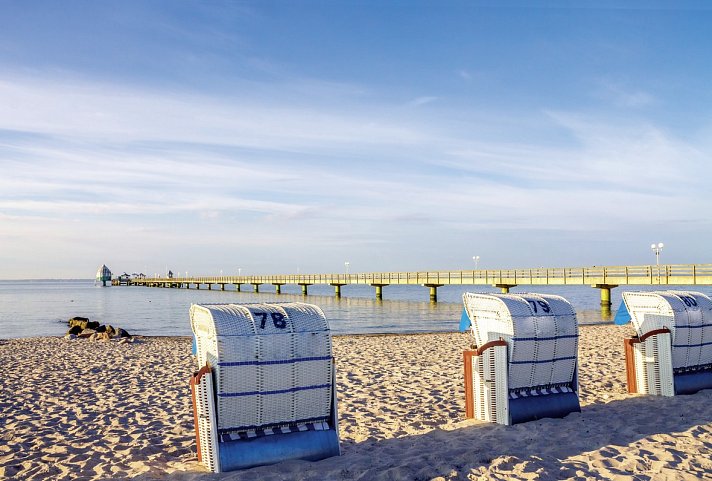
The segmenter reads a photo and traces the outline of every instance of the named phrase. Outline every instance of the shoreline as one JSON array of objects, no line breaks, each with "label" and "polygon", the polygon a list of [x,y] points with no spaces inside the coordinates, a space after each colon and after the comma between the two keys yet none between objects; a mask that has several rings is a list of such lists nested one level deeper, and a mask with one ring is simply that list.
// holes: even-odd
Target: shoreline
[{"label": "shoreline", "polygon": [[[456,329],[452,331],[434,331],[412,332],[390,333],[363,333],[341,334],[336,334],[332,332],[331,337],[336,338],[361,337],[386,337],[409,336],[416,336],[460,335],[465,335]],[[192,339],[192,335],[177,335],[173,336],[165,335],[131,335],[135,339]],[[0,337],[0,342],[17,340],[46,339],[64,339],[64,335],[33,336],[13,338],[4,338]],[[617,326],[611,321],[597,323],[579,324],[579,329],[601,326],[610,326],[618,328],[626,328],[622,326]]]},{"label": "shoreline", "polygon": [[0,479],[34,480],[165,479],[188,481],[266,479],[327,480],[592,479],[698,479],[712,471],[712,389],[691,395],[665,398],[627,394],[622,340],[632,329],[608,325],[581,325],[579,355],[581,413],[574,413],[562,419],[547,419],[506,427],[465,419],[462,351],[472,342],[469,335],[458,333],[423,333],[388,335],[334,335],[342,456],[316,462],[296,461],[215,475],[207,472],[197,463],[188,377],[197,366],[190,352],[190,336],[143,336],[134,344],[41,337],[3,340],[0,344],[0,359],[7,367],[0,398]]}]

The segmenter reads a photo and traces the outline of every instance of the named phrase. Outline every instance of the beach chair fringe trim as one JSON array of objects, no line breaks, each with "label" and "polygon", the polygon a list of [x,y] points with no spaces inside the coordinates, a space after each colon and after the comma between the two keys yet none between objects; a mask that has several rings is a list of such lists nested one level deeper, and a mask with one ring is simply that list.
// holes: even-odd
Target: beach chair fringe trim
[{"label": "beach chair fringe trim", "polygon": [[674,374],[683,373],[688,373],[706,371],[712,371],[712,364],[704,364],[706,365],[690,366],[673,369]]},{"label": "beach chair fringe trim", "polygon": [[312,422],[295,425],[277,426],[270,428],[264,428],[233,432],[223,433],[220,436],[221,441],[225,442],[227,441],[242,440],[278,434],[285,434],[297,432],[314,431],[326,431],[332,429],[327,420],[319,422]]},{"label": "beach chair fringe trim", "polygon": [[526,397],[548,395],[553,394],[574,393],[575,391],[570,383],[564,383],[548,386],[540,386],[529,388],[514,389],[510,390],[509,395],[510,399],[513,399]]}]

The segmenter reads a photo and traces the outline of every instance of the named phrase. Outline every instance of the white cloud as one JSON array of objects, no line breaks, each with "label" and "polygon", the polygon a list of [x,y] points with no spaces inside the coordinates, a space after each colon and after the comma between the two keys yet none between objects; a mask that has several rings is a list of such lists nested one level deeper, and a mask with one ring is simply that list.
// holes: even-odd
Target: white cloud
[{"label": "white cloud", "polygon": [[[303,264],[325,265],[349,251],[364,269],[375,250],[395,259],[427,250],[438,237],[469,251],[470,239],[521,232],[609,232],[685,220],[693,230],[704,224],[711,202],[705,184],[711,170],[709,145],[679,138],[652,122],[636,122],[578,112],[550,111],[517,117],[479,112],[475,119],[458,111],[437,117],[426,109],[402,109],[402,103],[372,105],[349,90],[330,89],[331,103],[271,102],[269,96],[222,98],[183,93],[134,90],[122,86],[7,80],[0,83],[0,182],[0,248],[9,259],[34,251],[37,259],[54,255],[48,243],[61,245],[69,266],[87,255],[87,249],[96,257],[102,245],[125,262],[135,256],[186,258],[188,269],[199,269],[201,259],[237,255],[265,259],[263,268],[274,273],[282,256],[295,252],[313,252]],[[516,133],[527,131],[532,124],[549,137],[524,142]],[[416,106],[435,101],[435,97],[419,97],[410,103]],[[484,130],[500,132],[495,141],[482,134]],[[165,248],[166,239],[179,238],[180,242]],[[121,242],[130,235],[131,246]]]},{"label": "white cloud", "polygon": [[419,106],[427,104],[434,102],[438,100],[438,97],[432,96],[422,96],[414,99],[408,102],[408,105],[413,106]]},{"label": "white cloud", "polygon": [[656,98],[651,94],[640,89],[632,88],[628,88],[617,82],[608,79],[604,79],[599,82],[600,88],[598,95],[603,98],[610,101],[614,104],[620,107],[632,108],[637,109],[649,106],[656,102]]},{"label": "white cloud", "polygon": [[356,143],[365,144],[415,143],[420,136],[408,127],[386,121],[375,121],[372,116],[359,115],[357,110],[316,109],[298,106],[298,102],[286,107],[270,101],[268,95],[255,99],[249,97],[217,98],[195,94],[131,89],[122,86],[20,79],[0,80],[0,128],[55,136],[124,142],[150,141],[209,143],[276,150],[294,150],[336,148]]}]

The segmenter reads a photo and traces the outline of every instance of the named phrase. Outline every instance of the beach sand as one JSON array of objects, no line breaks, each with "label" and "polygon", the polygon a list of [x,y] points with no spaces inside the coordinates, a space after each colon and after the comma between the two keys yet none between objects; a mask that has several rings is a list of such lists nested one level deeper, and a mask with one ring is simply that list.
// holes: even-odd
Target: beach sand
[{"label": "beach sand", "polygon": [[579,356],[581,412],[560,419],[546,419],[508,427],[465,419],[462,356],[470,341],[466,334],[446,334],[334,337],[343,456],[317,462],[295,461],[218,475],[208,473],[197,462],[188,376],[196,369],[188,338],[143,338],[132,344],[41,338],[0,341],[0,362],[5,367],[0,392],[0,479],[26,480],[168,479],[175,480],[294,480],[615,479],[655,480],[712,479],[712,390],[671,398],[630,395],[626,393],[623,338],[632,333],[626,326],[582,326]]}]

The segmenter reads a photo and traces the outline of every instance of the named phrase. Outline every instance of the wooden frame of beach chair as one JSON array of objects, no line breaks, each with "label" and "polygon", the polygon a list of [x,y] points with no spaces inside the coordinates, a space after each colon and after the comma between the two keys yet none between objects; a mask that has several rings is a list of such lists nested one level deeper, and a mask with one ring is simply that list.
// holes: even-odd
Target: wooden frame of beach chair
[{"label": "wooden frame of beach chair", "polygon": [[507,369],[507,343],[502,339],[489,342],[477,349],[464,351],[465,373],[466,417],[478,419],[501,424],[509,424]]},{"label": "wooden frame of beach chair", "polygon": [[331,339],[327,323],[322,311],[317,306],[301,303],[276,303],[272,304],[229,304],[195,305],[191,306],[191,321],[196,340],[198,361],[203,367],[191,380],[194,396],[196,439],[200,461],[214,473],[274,463],[290,459],[316,460],[340,454],[334,360],[331,351]]},{"label": "wooden frame of beach chair", "polygon": [[206,365],[191,377],[190,382],[194,415],[194,422],[198,460],[211,471],[220,472],[219,465],[218,440],[215,418],[215,403],[212,373],[209,365]]},{"label": "wooden frame of beach chair", "polygon": [[668,396],[674,396],[674,387],[671,358],[670,331],[667,327],[650,331],[640,337],[635,337],[624,340],[625,346],[628,392]]}]

